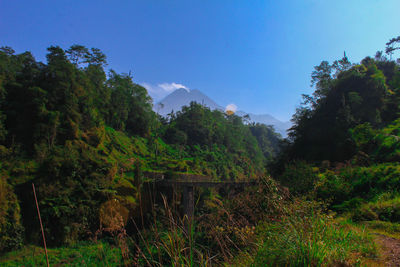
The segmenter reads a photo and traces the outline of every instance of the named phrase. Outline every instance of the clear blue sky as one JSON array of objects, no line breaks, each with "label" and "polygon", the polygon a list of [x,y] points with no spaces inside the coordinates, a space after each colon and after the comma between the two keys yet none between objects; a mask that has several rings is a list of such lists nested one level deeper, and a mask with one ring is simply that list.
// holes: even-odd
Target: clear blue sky
[{"label": "clear blue sky", "polygon": [[373,56],[377,50],[383,50],[388,39],[400,35],[400,0],[340,0],[266,1],[200,0],[196,1],[152,0],[131,1],[69,0],[40,0],[36,1],[0,0],[0,46],[7,45],[13,47],[18,53],[30,50],[38,60],[44,61],[47,47],[51,45],[59,45],[65,49],[74,43],[99,48],[108,56],[109,67],[119,72],[132,72],[135,82],[147,85],[155,98],[160,97],[177,84],[182,84],[188,88],[201,90],[221,105],[233,103],[246,112],[271,114],[282,120],[289,120],[300,100],[302,93],[311,93],[310,76],[314,66],[325,60],[332,61],[341,57],[344,49],[352,62],[358,62],[365,56]]}]

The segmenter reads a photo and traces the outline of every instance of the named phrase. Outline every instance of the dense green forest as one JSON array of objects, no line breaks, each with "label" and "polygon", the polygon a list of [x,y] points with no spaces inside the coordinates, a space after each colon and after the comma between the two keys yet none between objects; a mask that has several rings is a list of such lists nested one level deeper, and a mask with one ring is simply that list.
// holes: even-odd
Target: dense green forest
[{"label": "dense green forest", "polygon": [[[98,49],[75,45],[66,50],[59,47],[48,47],[47,63],[37,62],[29,52],[17,54],[8,46],[0,49],[0,252],[19,251],[6,254],[3,262],[12,266],[22,264],[29,266],[44,262],[43,254],[31,256],[31,250],[41,243],[41,234],[34,204],[31,184],[35,183],[52,263],[76,264],[82,257],[90,267],[102,262],[107,265],[186,266],[232,265],[237,266],[346,266],[379,263],[379,249],[370,231],[379,231],[396,236],[400,228],[400,61],[396,56],[400,47],[400,36],[387,41],[385,51],[352,64],[346,55],[332,63],[323,60],[311,73],[311,84],[315,90],[312,95],[303,95],[303,103],[293,116],[288,138],[283,140],[271,126],[245,122],[245,118],[209,109],[195,102],[164,118],[152,111],[152,101],[144,87],[134,83],[130,74],[119,74],[112,70],[106,71],[106,56]],[[166,202],[152,209],[151,222],[139,229],[133,219],[144,206],[140,197],[142,188],[138,181],[145,178],[147,172],[164,174],[174,180],[174,174],[197,174],[211,177],[216,181],[257,181],[255,186],[239,189],[201,189],[196,192],[198,208],[195,213],[196,219],[189,232],[184,221]],[[120,216],[120,223],[106,218]],[[102,238],[97,240],[100,231]]]},{"label": "dense green forest", "polygon": [[78,240],[84,240],[99,227],[101,206],[113,198],[131,213],[136,210],[138,189],[133,181],[146,171],[166,173],[193,173],[209,176],[216,180],[241,180],[256,179],[264,174],[266,164],[277,152],[280,138],[271,127],[258,124],[244,124],[241,117],[211,110],[195,103],[166,118],[161,117],[152,111],[152,101],[144,87],[134,83],[130,74],[119,74],[112,70],[106,72],[106,56],[97,49],[75,45],[66,50],[59,47],[48,47],[47,63],[38,62],[29,51],[18,55],[9,46],[0,49],[0,199],[1,203],[0,224],[0,251],[6,251],[18,248],[25,242],[40,242],[40,232],[36,218],[31,183],[35,183],[40,201],[40,206],[49,246],[71,244]]},{"label": "dense green forest", "polygon": [[[289,136],[282,148],[282,152],[272,165],[277,176],[295,192],[304,193],[310,191],[316,184],[318,188],[328,187],[332,190],[335,183],[343,188],[335,188],[342,195],[356,186],[354,194],[364,195],[363,186],[371,188],[375,191],[394,190],[398,189],[389,185],[390,179],[384,182],[385,186],[381,188],[372,185],[366,176],[357,180],[355,173],[369,168],[371,172],[377,171],[385,166],[391,165],[394,169],[388,167],[391,171],[395,171],[400,154],[399,146],[400,80],[399,60],[390,60],[379,50],[373,58],[367,57],[357,64],[350,63],[346,56],[332,64],[324,61],[312,72],[312,83],[315,87],[315,92],[311,95],[303,95],[304,100],[302,106],[298,108],[292,119],[294,124],[289,132]],[[400,48],[400,38],[394,38],[387,43],[386,52],[391,59],[393,53]],[[334,197],[333,192],[325,192],[327,196]],[[297,174],[303,179],[298,179]]]}]

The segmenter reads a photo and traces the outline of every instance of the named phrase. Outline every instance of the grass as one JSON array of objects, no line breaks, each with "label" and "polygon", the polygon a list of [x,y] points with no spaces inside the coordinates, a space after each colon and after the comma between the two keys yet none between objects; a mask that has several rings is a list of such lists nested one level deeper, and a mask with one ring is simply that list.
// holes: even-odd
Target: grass
[{"label": "grass", "polygon": [[307,206],[306,201],[293,205],[287,215],[280,222],[270,223],[266,223],[258,227],[259,235],[261,239],[260,243],[251,266],[323,266],[336,264],[353,265],[360,265],[364,258],[376,258],[376,248],[372,238],[365,229],[358,228],[335,221],[331,215],[327,215],[316,209],[311,206]]},{"label": "grass", "polygon": [[[94,243],[84,242],[86,243],[78,243],[77,245],[69,247],[62,247],[54,249],[48,249],[50,266],[56,265],[57,266],[122,266],[123,262],[120,248],[111,247],[109,244],[100,242]],[[17,251],[10,252],[0,257],[0,266],[46,266],[46,260],[43,248],[31,245],[30,246],[26,246]]]},{"label": "grass", "polygon": [[[181,218],[169,205],[164,196],[164,207],[154,210],[154,222],[144,229],[139,229],[133,219],[132,222],[136,229],[134,236],[128,236],[123,226],[108,234],[114,238],[115,247],[103,241],[78,243],[70,247],[63,247],[49,250],[50,264],[58,266],[128,266],[136,264],[140,266],[210,266],[214,265],[235,266],[326,266],[332,265],[357,266],[374,262],[377,258],[377,249],[369,232],[371,228],[380,228],[394,232],[400,230],[400,225],[381,222],[370,222],[365,226],[353,222],[347,218],[336,218],[320,204],[304,199],[284,199],[270,187],[260,186],[257,192],[269,198],[257,200],[253,191],[243,192],[224,202],[218,198],[205,202],[203,209],[197,215],[197,221],[188,232],[186,218]],[[16,252],[11,252],[0,257],[0,266],[45,266],[45,257],[42,249],[34,246],[28,246]],[[268,216],[256,217],[251,221],[247,220],[253,212],[266,212]],[[254,210],[255,206],[264,206],[262,211]]]},{"label": "grass", "polygon": [[387,266],[387,259],[385,255],[389,254],[388,253],[388,248],[382,247],[382,241],[378,241],[381,239],[392,238],[400,240],[400,223],[395,223],[384,221],[375,220],[373,221],[369,221],[353,222],[347,215],[347,218],[342,217],[341,219],[344,224],[350,225],[354,228],[358,228],[358,229],[362,228],[369,232],[374,239],[377,245],[377,253],[378,257],[374,258],[366,259],[362,262],[364,266]]},{"label": "grass", "polygon": [[375,220],[373,221],[368,221],[358,222],[358,225],[361,225],[367,228],[370,232],[385,235],[390,237],[395,238],[400,240],[400,223],[395,223],[383,221]]},{"label": "grass", "polygon": [[165,223],[163,227],[157,220],[153,225],[151,225],[149,230],[138,231],[139,239],[135,246],[138,255],[136,263],[139,265],[158,266],[210,266],[210,259],[208,255],[204,253],[203,248],[198,246],[196,243],[195,232],[196,226],[194,222],[192,223],[191,227],[188,227],[187,215],[182,218],[176,216],[168,205],[166,200],[163,196],[165,213],[162,219]]}]

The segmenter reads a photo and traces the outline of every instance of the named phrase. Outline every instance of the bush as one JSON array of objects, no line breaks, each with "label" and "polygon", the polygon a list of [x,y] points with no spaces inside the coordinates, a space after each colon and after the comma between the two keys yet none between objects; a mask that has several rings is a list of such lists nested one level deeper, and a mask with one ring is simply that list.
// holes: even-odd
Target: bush
[{"label": "bush", "polygon": [[328,200],[332,201],[332,205],[338,204],[348,199],[351,192],[352,187],[349,183],[344,180],[342,176],[338,175],[333,172],[329,170],[319,175],[319,180],[317,184],[315,189],[317,197],[324,200]]},{"label": "bush", "polygon": [[352,218],[355,221],[364,221],[377,220],[378,218],[378,214],[369,207],[371,206],[365,205],[367,206],[362,206],[354,211]]},{"label": "bush", "polygon": [[23,240],[23,235],[24,229],[21,224],[20,215],[20,207],[16,196],[12,188],[8,183],[5,175],[0,173],[0,252],[8,251],[19,248],[22,244]]},{"label": "bush", "polygon": [[[400,165],[392,163],[385,163],[366,167],[352,166],[334,170],[328,170],[318,175],[319,179],[315,184],[315,193],[318,198],[330,202],[336,211],[345,212],[357,209],[362,213],[354,216],[362,216],[356,220],[361,220],[364,215],[370,219],[370,213],[367,208],[358,209],[364,202],[383,202],[382,199],[378,200],[386,193],[385,201],[392,199],[396,196],[396,192],[400,192]],[[378,206],[371,210],[377,210]],[[391,218],[395,215],[387,215]],[[386,215],[382,215],[384,219]],[[384,209],[381,206],[380,210]],[[389,210],[389,207],[384,208]],[[392,204],[386,204],[390,206]]]},{"label": "bush", "polygon": [[400,222],[400,197],[388,200],[382,200],[384,201],[379,200],[376,202],[368,203],[363,205],[359,208],[355,210],[353,215],[353,219],[357,221],[368,221],[379,220],[391,222]]},{"label": "bush", "polygon": [[292,194],[299,195],[305,194],[313,190],[314,185],[318,178],[316,172],[312,166],[303,161],[297,161],[293,163],[286,165],[285,169],[282,175],[278,179],[283,185],[288,186]]},{"label": "bush", "polygon": [[347,200],[342,203],[338,205],[333,205],[332,207],[335,211],[344,212],[348,212],[360,207],[365,201],[361,198],[356,197],[358,198],[353,198],[349,200]]}]

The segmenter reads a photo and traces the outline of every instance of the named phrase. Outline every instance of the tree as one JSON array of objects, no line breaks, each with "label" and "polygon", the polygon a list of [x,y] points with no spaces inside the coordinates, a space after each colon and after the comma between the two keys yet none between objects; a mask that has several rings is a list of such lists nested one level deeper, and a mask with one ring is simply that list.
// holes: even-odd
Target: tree
[{"label": "tree", "polygon": [[394,52],[395,51],[400,49],[400,36],[397,37],[392,39],[386,43],[386,48],[385,50],[386,54],[390,55],[390,59],[391,59]]},{"label": "tree", "polygon": [[86,54],[86,59],[85,63],[87,63],[90,65],[96,65],[103,66],[103,67],[107,65],[106,56],[104,53],[102,53],[100,49],[96,48],[91,48],[89,53]]},{"label": "tree", "polygon": [[333,76],[334,78],[338,78],[337,77],[340,73],[345,71],[351,68],[352,64],[348,59],[345,52],[342,58],[343,59],[337,60],[336,59],[332,65],[332,67],[335,71],[335,73]]},{"label": "tree", "polygon": [[70,49],[66,50],[66,54],[68,55],[70,61],[77,66],[82,63],[88,62],[87,61],[87,59],[90,55],[89,50],[85,47],[84,46],[75,44],[70,47]]},{"label": "tree", "polygon": [[257,139],[258,145],[260,148],[265,158],[270,160],[278,154],[281,138],[280,134],[276,133],[273,127],[273,126],[257,123],[252,123],[254,124],[250,124],[250,130],[253,136]]},{"label": "tree", "polygon": [[[379,127],[393,119],[393,111],[397,109],[387,104],[394,103],[391,99],[387,82],[395,77],[396,71],[392,62],[378,61],[368,57],[364,59],[360,65],[351,65],[345,55],[341,60],[337,61],[331,66],[328,62],[324,61],[318,66],[312,74],[312,82],[315,86],[315,91],[312,96],[305,95],[303,105],[297,109],[292,119],[293,125],[289,133],[291,143],[287,151],[289,159],[303,159],[315,161],[329,160],[340,161],[350,158],[355,152],[355,147],[351,140],[349,130],[359,124],[364,123],[369,123],[374,127]],[[331,76],[332,70],[336,70],[335,76]]]},{"label": "tree", "polygon": [[107,85],[111,92],[110,104],[108,120],[106,122],[117,129],[122,130],[126,130],[132,134],[136,134],[144,136],[148,135],[151,128],[156,118],[155,114],[152,110],[151,99],[147,94],[147,90],[143,87],[134,83],[129,75],[120,75],[113,71],[110,71],[110,77],[107,82]]},{"label": "tree", "polygon": [[311,77],[311,86],[315,86],[316,89],[313,94],[313,99],[312,103],[318,103],[321,99],[325,97],[329,91],[331,87],[332,79],[332,71],[333,67],[326,61],[322,61],[320,65],[313,68],[316,69],[312,72]]}]

